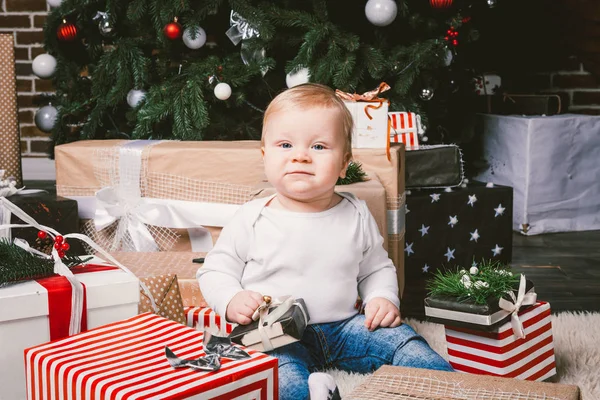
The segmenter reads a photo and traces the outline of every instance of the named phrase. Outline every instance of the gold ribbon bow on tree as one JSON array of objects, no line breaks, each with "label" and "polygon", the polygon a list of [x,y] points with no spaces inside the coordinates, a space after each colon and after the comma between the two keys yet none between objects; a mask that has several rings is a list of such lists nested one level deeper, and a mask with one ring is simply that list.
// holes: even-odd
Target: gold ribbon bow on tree
[{"label": "gold ribbon bow on tree", "polygon": [[[380,94],[392,88],[386,82],[381,82],[377,88],[363,93],[363,94],[343,92],[337,88],[335,92],[338,97],[345,101],[358,102],[365,102],[370,103],[365,106],[364,111],[369,120],[374,119],[369,111],[381,108],[386,101],[389,106],[389,100],[379,97]],[[386,153],[388,160],[391,160],[390,149],[390,135],[391,123],[388,117],[387,128]],[[372,103],[378,103],[376,104],[370,104]]]}]

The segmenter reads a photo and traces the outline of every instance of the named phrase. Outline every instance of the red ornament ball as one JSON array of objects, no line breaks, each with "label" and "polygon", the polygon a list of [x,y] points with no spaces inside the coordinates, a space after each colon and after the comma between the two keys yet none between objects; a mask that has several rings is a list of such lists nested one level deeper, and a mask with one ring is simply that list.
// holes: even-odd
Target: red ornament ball
[{"label": "red ornament ball", "polygon": [[444,9],[448,8],[452,5],[453,1],[454,0],[430,0],[430,3],[431,7],[438,9]]},{"label": "red ornament ball", "polygon": [[63,236],[59,235],[58,234],[55,238],[55,243],[62,244],[64,240]]},{"label": "red ornament ball", "polygon": [[58,28],[57,33],[57,37],[60,41],[67,42],[72,41],[76,39],[78,33],[78,29],[75,24],[68,22],[64,21]]},{"label": "red ornament ball", "polygon": [[60,247],[60,250],[65,251],[65,252],[69,250],[70,248],[70,246],[66,241],[62,243]]},{"label": "red ornament ball", "polygon": [[39,239],[43,240],[47,238],[47,233],[44,231],[38,231],[37,236]]},{"label": "red ornament ball", "polygon": [[182,26],[176,21],[175,21],[166,25],[164,29],[164,33],[167,38],[171,40],[176,40],[182,37]]},{"label": "red ornament ball", "polygon": [[65,254],[65,252],[61,250],[58,250],[57,252],[59,257],[62,258],[64,258]]}]

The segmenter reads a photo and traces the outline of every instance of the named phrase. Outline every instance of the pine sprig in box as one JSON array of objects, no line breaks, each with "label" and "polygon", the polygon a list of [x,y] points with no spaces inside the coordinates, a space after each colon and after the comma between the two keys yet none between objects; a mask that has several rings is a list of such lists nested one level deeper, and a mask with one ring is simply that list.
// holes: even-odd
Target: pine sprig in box
[{"label": "pine sprig in box", "polygon": [[[508,303],[514,303],[519,289],[520,277],[513,274],[507,266],[495,261],[485,261],[479,264],[474,264],[467,270],[458,268],[454,270],[436,271],[432,279],[427,282],[429,296],[424,300],[425,306],[425,313],[428,320],[446,325],[471,328],[487,331],[492,331],[510,319],[511,312],[503,309],[501,299]],[[532,305],[536,300],[535,292],[531,281],[525,281],[525,292],[528,297],[525,305]]]}]

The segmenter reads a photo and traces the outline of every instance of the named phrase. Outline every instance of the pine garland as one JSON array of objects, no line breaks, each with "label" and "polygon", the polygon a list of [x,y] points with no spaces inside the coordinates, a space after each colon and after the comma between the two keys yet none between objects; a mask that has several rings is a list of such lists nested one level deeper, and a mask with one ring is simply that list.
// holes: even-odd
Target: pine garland
[{"label": "pine garland", "polygon": [[[0,239],[0,287],[10,283],[41,278],[50,276],[54,274],[54,261],[51,259],[45,259],[30,253],[5,239]],[[68,269],[86,262],[79,257],[66,255],[62,260]]]},{"label": "pine garland", "polygon": [[348,166],[346,173],[346,178],[338,178],[336,185],[346,185],[359,182],[362,182],[366,180],[366,173],[362,170],[362,166],[359,162],[351,161]]},{"label": "pine garland", "polygon": [[443,296],[454,297],[460,302],[471,302],[477,304],[485,304],[491,299],[498,299],[505,293],[514,289],[520,278],[512,273],[509,265],[505,265],[497,261],[484,260],[476,267],[471,267],[469,271],[458,268],[456,270],[436,271],[432,279],[427,282],[427,287],[430,296]]}]

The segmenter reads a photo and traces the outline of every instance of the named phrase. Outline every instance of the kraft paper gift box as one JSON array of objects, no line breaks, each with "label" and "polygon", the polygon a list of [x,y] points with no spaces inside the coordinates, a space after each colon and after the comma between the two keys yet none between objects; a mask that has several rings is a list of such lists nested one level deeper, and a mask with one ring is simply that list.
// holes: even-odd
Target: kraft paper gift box
[{"label": "kraft paper gift box", "polygon": [[[25,399],[26,390],[23,362],[23,349],[60,338],[68,335],[71,294],[71,287],[65,277],[55,276],[10,285],[0,289],[0,391],[2,399]],[[136,315],[138,311],[139,291],[139,283],[136,277],[117,268],[108,266],[101,260],[94,258],[82,267],[75,267],[77,279],[85,286],[87,309],[87,328],[93,328],[111,322]]]},{"label": "kraft paper gift box", "polygon": [[0,118],[0,177],[3,175],[1,171],[4,171],[4,177],[11,177],[15,178],[18,188],[22,186],[21,148],[18,115],[16,80],[15,69],[14,46],[15,41],[13,33],[0,34],[0,69],[3,74],[3,78],[0,82],[0,114],[3,118]]},{"label": "kraft paper gift box", "polygon": [[487,115],[479,115],[476,134],[483,139],[483,157],[489,166],[474,179],[514,187],[513,208],[513,229],[526,235],[556,232],[594,230],[600,229],[600,164],[597,159],[600,148],[600,118],[593,116],[567,114],[542,117]]},{"label": "kraft paper gift box", "polygon": [[[81,141],[57,146],[55,150],[57,185],[57,195],[77,199],[83,231],[103,247],[115,251],[184,251],[207,252],[217,239],[220,231],[240,205],[251,199],[255,185],[264,180],[264,169],[259,141],[208,141],[204,142],[100,140],[96,141]],[[353,149],[354,159],[362,164],[363,168],[375,174],[383,186],[387,200],[387,229],[388,251],[401,277],[404,272],[402,252],[404,236],[404,144],[393,144],[390,149]],[[151,215],[146,209],[154,204],[171,210]],[[119,204],[132,204],[136,207],[119,209]]]},{"label": "kraft paper gift box", "polygon": [[164,350],[167,346],[180,357],[186,359],[195,359],[206,356],[203,345],[204,336],[202,332],[150,313],[147,313],[102,326],[68,338],[27,349],[25,353],[27,380],[27,399],[32,400],[59,398],[86,399],[92,398],[108,400],[127,398],[180,399],[208,399],[235,398],[278,399],[278,363],[276,358],[251,350],[246,350],[252,358],[237,360],[221,357],[221,368],[211,372],[182,368],[172,368],[166,358]]},{"label": "kraft paper gift box", "polygon": [[484,332],[477,330],[445,326],[449,361],[456,371],[477,374],[515,378],[523,380],[540,381],[547,380],[556,374],[554,347],[551,324],[550,305],[545,302],[538,302],[534,305],[518,312],[518,318],[522,324],[525,338],[517,338],[510,320],[492,332]]},{"label": "kraft paper gift box", "polygon": [[411,399],[417,400],[450,399],[489,400],[493,399],[528,400],[547,400],[551,399],[570,400],[582,400],[579,388],[574,385],[527,381],[498,377],[475,375],[432,370],[384,365],[346,396],[344,400],[374,400]]},{"label": "kraft paper gift box", "polygon": [[176,274],[183,305],[185,307],[208,307],[203,297],[196,279],[196,272],[203,264],[192,261],[205,257],[206,253],[202,252],[191,252],[187,251],[177,252],[129,252],[122,251],[110,253],[115,259],[125,266],[140,279],[147,279],[166,274]]}]

